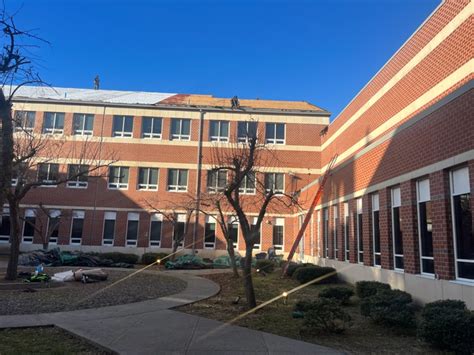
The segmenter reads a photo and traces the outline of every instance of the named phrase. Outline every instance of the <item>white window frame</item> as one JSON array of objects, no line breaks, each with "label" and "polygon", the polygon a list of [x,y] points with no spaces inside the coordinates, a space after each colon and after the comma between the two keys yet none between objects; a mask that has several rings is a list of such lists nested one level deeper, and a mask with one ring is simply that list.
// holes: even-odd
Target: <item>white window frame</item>
[{"label": "white window frame", "polygon": [[[272,192],[274,192],[274,194],[279,195],[284,194],[285,190],[285,174],[283,173],[275,172],[271,172],[269,173],[265,173],[265,177],[264,178],[266,184],[266,175],[273,175],[273,184],[275,188],[276,176],[277,175],[282,175],[283,179],[283,184],[282,189],[276,189]],[[267,194],[269,192],[270,192],[271,189],[269,189],[265,186]]]},{"label": "white window frame", "polygon": [[119,169],[119,173],[118,176],[122,176],[122,169],[128,169],[128,176],[127,183],[119,182],[112,182],[108,181],[108,189],[111,190],[128,190],[129,185],[128,181],[130,177],[130,169],[129,167],[121,166],[110,166],[109,169],[109,177],[111,173],[110,169]]},{"label": "white window frame", "polygon": [[[78,181],[79,177],[76,177],[76,180],[67,181],[66,185],[68,189],[69,188],[82,189],[86,189],[88,186],[88,181]],[[77,165],[82,166],[79,164],[69,164],[68,166],[68,170],[67,174],[69,175],[69,170],[71,165]],[[84,166],[86,165],[81,165]],[[87,176],[88,178],[88,173]]]},{"label": "white window frame", "polygon": [[[73,238],[72,234],[74,221],[76,219],[81,219],[84,221],[85,217],[85,211],[73,210],[72,213],[71,223],[70,234],[70,244],[73,245],[81,245],[82,243],[82,236],[81,234],[81,238]],[[83,226],[82,235],[84,231],[84,222],[83,223]]]},{"label": "white window frame", "polygon": [[58,237],[53,239],[50,234],[50,230],[49,230],[51,218],[61,218],[61,211],[59,210],[50,210],[48,214],[48,219],[46,231],[48,234],[48,243],[52,245],[56,245],[58,244],[59,234],[59,230],[61,222],[61,220],[59,223],[57,227],[58,229]]},{"label": "white window frame", "polygon": [[[363,211],[362,198],[358,198],[357,200],[356,198],[356,226],[357,248],[357,263],[359,264],[363,264],[364,262],[364,250],[360,251],[360,240],[364,237],[360,235],[360,231],[361,229],[359,216],[361,215],[362,217],[362,224],[363,222]],[[362,226],[362,232],[363,230],[363,224]],[[361,259],[361,255],[362,253],[362,257]]]},{"label": "white window frame", "polygon": [[234,249],[238,248],[239,239],[240,235],[239,230],[239,221],[237,216],[230,216],[227,222],[227,227],[228,229],[230,224],[238,226],[237,227],[237,242],[233,243],[233,247]]},{"label": "white window frame", "polygon": [[[149,237],[149,247],[158,248],[162,247],[161,246],[161,242],[163,229],[163,216],[159,213],[152,213],[150,217]],[[161,240],[157,241],[151,239],[152,223],[154,222],[160,222],[160,239]]]},{"label": "white window frame", "polygon": [[[249,124],[254,123],[257,125],[255,134],[257,138],[258,136],[258,123],[255,121],[243,121],[245,122],[240,121],[239,120],[238,125],[241,124],[239,123],[246,124],[246,130],[248,134],[249,130],[249,128],[248,130]],[[237,139],[238,143],[248,143],[249,141],[249,137],[248,135],[244,136],[239,136],[238,133],[239,135],[238,126],[237,128]]]},{"label": "white window frame", "polygon": [[[88,116],[92,116],[92,122],[94,126],[94,120],[95,118],[93,114],[74,113],[73,115],[73,135],[78,136],[92,136],[93,134],[93,129],[91,130],[87,130],[85,129],[86,117]],[[82,128],[77,130],[74,128],[75,126],[75,122],[74,122],[76,118],[82,119]]]},{"label": "white window frame", "polygon": [[[172,127],[171,125],[170,140],[189,141],[191,137],[192,124],[192,120],[187,118],[173,118],[170,120],[178,120],[179,122],[179,133],[173,133],[172,131]],[[183,125],[183,121],[185,120],[189,121],[189,125],[190,129],[189,130],[189,134],[184,134],[182,133]]]},{"label": "white window frame", "polygon": [[204,235],[203,239],[204,243],[204,249],[215,249],[216,245],[217,235],[217,224],[216,217],[214,216],[206,216],[205,224],[210,224],[214,224],[214,242],[206,242],[205,237],[206,239],[206,225],[204,227]]},{"label": "white window frame", "polygon": [[[160,117],[155,117],[143,116],[142,119],[142,135],[141,135],[143,139],[162,139],[163,121],[164,120]],[[146,117],[146,119],[151,119],[151,132],[144,132],[143,129],[143,121]],[[153,133],[153,129],[155,125],[155,120],[159,121],[160,123],[161,128],[160,133]]]},{"label": "white window frame", "polygon": [[[261,223],[259,230],[259,243],[254,244],[253,249],[253,250],[257,250],[259,251],[261,250],[262,238],[262,225]],[[252,225],[256,225],[257,221],[258,221],[258,217],[252,217]]]},{"label": "white window frame", "polygon": [[[55,163],[40,163],[40,165],[47,165],[48,169],[47,174],[47,180],[41,180],[41,183],[52,184],[50,185],[41,185],[41,187],[50,187],[54,188],[58,186],[59,185],[53,183],[57,182],[57,180],[51,180],[51,166],[53,165],[57,165],[58,167],[58,176],[59,174],[59,168],[60,168],[59,164]],[[38,166],[38,175],[39,175],[40,172],[40,166]],[[39,176],[38,177],[38,181],[39,180]]]},{"label": "white window frame", "polygon": [[[405,266],[404,254],[396,254],[395,249],[395,222],[394,209],[399,208],[400,210],[399,215],[401,215],[401,191],[400,187],[395,187],[391,189],[391,203],[392,235],[393,257],[393,265],[395,271],[404,272],[404,268],[396,268],[396,259],[401,257],[403,261],[403,265]],[[403,241],[403,234],[402,239]]]},{"label": "white window frame", "polygon": [[[113,246],[114,244],[115,237],[117,225],[117,221],[116,216],[117,218],[117,212],[116,212],[109,211],[104,213],[104,219],[102,229],[102,245],[105,246]],[[108,220],[113,220],[114,222],[114,227],[112,239],[105,239],[105,234],[104,236],[105,228],[105,222]]]},{"label": "white window frame", "polygon": [[[0,218],[1,220],[4,216],[8,216],[10,220],[10,226],[11,224],[11,218],[10,211],[8,207],[3,207],[3,210],[1,216],[0,214]],[[10,234],[6,235],[0,235],[0,243],[9,243],[10,239]]]},{"label": "white window frame", "polygon": [[[114,115],[112,119],[113,119],[114,122],[116,118],[120,118],[122,119],[121,130],[114,131],[113,129],[112,133],[113,138],[132,138],[133,136],[133,123],[134,118],[133,116],[125,115]],[[130,131],[125,131],[125,126],[126,118],[128,118],[129,117],[133,118],[132,119],[132,130]],[[112,130],[114,125],[112,121]]]},{"label": "white window frame", "polygon": [[[58,135],[62,135],[64,132],[65,114],[61,112],[44,112],[43,119],[43,121],[46,114],[52,114],[54,115],[53,124],[53,128],[48,128],[44,127],[44,121],[43,122],[43,128],[42,133],[45,134]],[[58,114],[59,115],[63,115],[63,128],[55,128],[57,121]]]},{"label": "white window frame", "polygon": [[[18,133],[24,132],[31,133],[35,130],[34,129],[36,122],[36,111],[31,111],[17,110],[19,111],[15,111],[15,114],[14,119],[15,117],[14,131]],[[33,114],[33,127],[26,127],[24,124],[26,121],[23,117],[21,121],[22,125],[18,127],[18,120],[17,115],[19,114],[23,114],[26,116],[30,115],[28,114]]]},{"label": "white window frame", "polygon": [[33,231],[33,236],[26,236],[26,238],[24,234],[25,230],[25,227],[27,223],[26,218],[30,217],[34,217],[35,219],[35,224],[36,222],[36,217],[37,219],[36,211],[33,209],[26,209],[25,212],[25,220],[23,221],[22,236],[22,243],[27,244],[32,244],[34,239],[35,232],[35,228]]},{"label": "white window frame", "polygon": [[[142,191],[156,191],[158,190],[159,180],[159,172],[160,174],[159,168],[147,167],[139,167],[138,170],[138,181],[140,176],[140,170],[145,168],[146,172],[146,179],[147,183],[145,184],[138,182],[137,186],[137,190]],[[151,184],[149,183],[150,179],[150,170],[152,169],[156,169],[157,171],[157,179],[156,184]]]},{"label": "white window frame", "polygon": [[[126,246],[129,247],[136,247],[137,245],[138,240],[140,232],[140,214],[136,212],[129,212],[127,215],[126,236]],[[137,222],[137,234],[136,239],[129,239],[128,231],[129,227],[129,222]]]},{"label": "white window frame", "polygon": [[323,242],[324,246],[323,255],[324,258],[329,258],[329,208],[327,207],[323,209]]},{"label": "white window frame", "polygon": [[[226,178],[226,183],[227,185],[228,175],[228,171],[226,170],[208,170],[207,179],[207,191],[212,194],[222,192],[224,191],[226,185],[223,186],[225,187],[220,187],[219,184],[219,175],[221,172],[225,172]],[[209,183],[209,178],[211,173],[215,173],[217,175],[215,180],[216,182],[215,186],[210,186]]]},{"label": "white window frame", "polygon": [[426,202],[431,202],[430,182],[429,178],[425,178],[417,181],[416,180],[417,200],[417,208],[418,230],[418,237],[420,268],[420,273],[423,275],[434,277],[434,273],[428,273],[423,271],[423,260],[432,260],[434,263],[434,257],[429,257],[423,256],[421,234],[421,223],[420,204]]},{"label": "white window frame", "polygon": [[[186,192],[188,188],[189,178],[189,170],[185,169],[170,169],[168,170],[167,183],[167,191],[172,192]],[[179,184],[180,176],[182,172],[186,172],[186,185],[184,186],[180,185],[170,185],[169,182],[169,175],[171,170],[176,170],[177,172],[177,183]]]},{"label": "white window frame", "polygon": [[[276,217],[278,218],[274,218],[274,222],[275,226],[282,226],[283,228],[282,227],[283,233],[282,231],[283,237],[282,244],[274,244],[272,243],[275,249],[276,250],[284,251],[285,239],[285,219],[282,217]],[[273,243],[273,227],[272,229],[272,241]]]},{"label": "white window frame", "polygon": [[[376,193],[371,195],[372,203],[372,232],[373,254],[373,265],[378,268],[381,268],[381,249],[379,253],[375,251],[375,244],[376,246],[375,239],[375,212],[379,212],[379,243],[381,246],[380,233],[380,210],[379,199],[379,195],[380,194]],[[376,265],[376,256],[380,256],[380,265]]]},{"label": "white window frame", "polygon": [[317,237],[318,253],[318,257],[323,257],[323,249],[321,243],[322,245],[322,238],[323,240],[321,233],[321,218],[322,212],[323,211],[319,210],[317,212],[317,229],[316,227],[317,233]]},{"label": "white window frame", "polygon": [[[274,138],[269,138],[265,137],[265,141],[267,144],[284,145],[285,145],[286,141],[286,123],[281,123],[269,122],[265,124],[265,130],[266,128],[265,134],[266,136],[269,125],[272,125],[272,127]],[[281,139],[276,138],[277,126],[277,125],[281,125],[279,124],[283,125],[284,131],[284,137],[285,138]]]},{"label": "white window frame", "polygon": [[[179,250],[180,249],[184,249],[184,243],[186,238],[187,230],[187,224],[186,226],[187,219],[187,215],[184,213],[181,213],[177,214],[177,223],[184,223],[184,230],[183,232],[184,236],[183,238],[178,245]],[[176,224],[173,226],[172,243],[173,243],[174,236]]]},{"label": "white window frame", "polygon": [[339,249],[337,243],[337,236],[338,216],[338,205],[334,205],[333,208],[333,240],[334,254],[333,256],[335,260],[338,260],[339,253]]},{"label": "white window frame", "polygon": [[344,226],[344,230],[343,235],[344,233],[344,261],[349,262],[350,262],[350,242],[349,238],[350,224],[349,203],[350,202],[344,202],[343,208],[344,210],[344,220],[343,224]]},{"label": "white window frame", "polygon": [[[212,142],[225,142],[225,143],[229,142],[230,124],[230,122],[225,120],[212,120],[210,121],[209,132],[209,140]],[[211,134],[211,130],[210,126],[215,122],[218,126],[218,135],[216,136],[212,136]],[[227,124],[227,136],[221,134],[222,130],[222,125],[223,123]]]},{"label": "white window frame", "polygon": [[253,173],[254,177],[254,186],[253,188],[249,187],[247,187],[248,183],[249,175],[245,175],[241,182],[239,189],[239,194],[248,195],[254,195],[256,192],[256,186],[257,180],[256,182],[256,177],[255,173]]}]

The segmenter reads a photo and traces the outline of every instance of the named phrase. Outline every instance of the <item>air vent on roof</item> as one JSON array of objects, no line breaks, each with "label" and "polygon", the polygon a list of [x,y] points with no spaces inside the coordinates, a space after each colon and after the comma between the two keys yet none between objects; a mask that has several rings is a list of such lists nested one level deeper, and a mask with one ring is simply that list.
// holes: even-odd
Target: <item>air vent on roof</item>
[{"label": "air vent on roof", "polygon": [[236,109],[240,107],[239,100],[237,96],[234,96],[231,100],[231,107],[232,109]]}]

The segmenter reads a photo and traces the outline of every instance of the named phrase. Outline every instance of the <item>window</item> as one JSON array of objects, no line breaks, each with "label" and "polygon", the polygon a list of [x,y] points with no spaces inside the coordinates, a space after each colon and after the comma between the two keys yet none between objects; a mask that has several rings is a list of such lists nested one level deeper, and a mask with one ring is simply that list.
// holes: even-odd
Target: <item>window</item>
[{"label": "window", "polygon": [[38,167],[38,181],[45,184],[53,184],[57,182],[59,178],[59,164],[47,163],[43,163],[45,164],[39,164]]},{"label": "window", "polygon": [[358,254],[358,263],[363,263],[364,258],[363,251],[364,250],[363,245],[363,218],[362,203],[362,199],[360,198],[356,200],[357,215],[356,213],[356,229],[358,251],[357,256]]},{"label": "window", "polygon": [[34,128],[35,122],[35,118],[36,112],[32,111],[15,111],[14,125],[16,133],[17,132],[32,132]]},{"label": "window", "polygon": [[187,191],[188,170],[180,169],[169,169],[168,172],[168,191]]},{"label": "window", "polygon": [[73,134],[75,135],[86,136],[92,136],[93,132],[93,129],[94,115],[90,114],[81,114],[75,113],[73,116]]},{"label": "window", "polygon": [[26,211],[25,209],[25,214],[23,228],[23,233],[22,242],[25,243],[33,243],[34,236],[35,234],[36,214],[35,210],[31,209],[27,209]]},{"label": "window", "polygon": [[173,235],[173,243],[178,243],[178,247],[184,247],[184,242],[186,231],[186,224],[187,218],[186,214],[178,214],[177,217],[175,224],[174,222]]},{"label": "window", "polygon": [[252,221],[251,228],[251,229],[254,233],[254,237],[255,243],[253,247],[254,250],[260,250],[261,246],[261,231],[256,229],[255,230],[258,218],[259,217],[254,217]]},{"label": "window", "polygon": [[137,244],[138,233],[139,223],[139,213],[128,213],[127,226],[126,242],[126,246],[136,246]]},{"label": "window", "polygon": [[238,122],[237,138],[238,142],[248,142],[250,138],[251,139],[255,139],[257,136],[257,122],[252,121],[249,121],[245,122]]},{"label": "window", "polygon": [[434,275],[433,241],[432,236],[432,215],[431,208],[429,179],[425,179],[417,181],[417,203],[418,225],[420,256],[420,265],[421,273],[424,274]]},{"label": "window", "polygon": [[87,188],[88,184],[88,175],[89,167],[88,165],[84,165],[70,164],[68,167],[68,178],[67,187],[72,188]]},{"label": "window", "polygon": [[228,142],[229,140],[229,121],[210,121],[210,134],[209,132],[210,138],[209,136],[210,141],[223,142]]},{"label": "window", "polygon": [[10,239],[10,225],[11,227],[9,208],[3,208],[1,217],[0,234],[0,243],[8,243]]},{"label": "window", "polygon": [[324,241],[323,239],[324,247],[323,246],[324,254],[323,256],[328,259],[329,253],[329,244],[328,240],[329,228],[329,223],[328,208],[324,208],[323,211],[323,235]]},{"label": "window", "polygon": [[474,281],[474,240],[472,218],[471,201],[469,179],[469,172],[467,167],[451,171],[451,184],[452,206],[455,251],[456,267],[456,278]]},{"label": "window", "polygon": [[85,212],[83,211],[73,211],[72,214],[71,234],[70,238],[72,246],[73,245],[81,245],[82,241],[82,238],[84,222]]},{"label": "window", "polygon": [[398,187],[391,190],[392,212],[392,231],[393,237],[394,259],[394,268],[397,270],[404,270],[403,244],[401,225],[401,216],[400,212],[401,200],[401,195],[400,188]]},{"label": "window", "polygon": [[150,230],[150,247],[160,247],[161,243],[162,221],[163,216],[161,214],[155,213],[151,215]]},{"label": "window", "polygon": [[251,172],[249,172],[243,179],[239,188],[239,192],[243,194],[255,194],[256,190],[255,185],[255,173]]},{"label": "window", "polygon": [[233,242],[233,247],[236,248],[237,248],[238,244],[238,220],[236,216],[231,216],[229,219],[227,228],[228,228],[229,237]]},{"label": "window", "polygon": [[103,241],[103,245],[113,245],[114,241],[115,229],[116,216],[116,212],[105,212],[104,217]]},{"label": "window", "polygon": [[162,137],[162,118],[150,117],[142,117],[142,138],[156,138],[161,139]]},{"label": "window", "polygon": [[159,169],[155,168],[139,168],[138,185],[138,190],[157,190],[158,188],[158,179]]},{"label": "window", "polygon": [[265,188],[267,192],[273,191],[276,194],[280,193],[280,194],[284,193],[284,174],[282,173],[266,173],[265,176]]},{"label": "window", "polygon": [[285,144],[285,124],[283,123],[266,123],[265,139],[267,144]]},{"label": "window", "polygon": [[227,182],[227,171],[225,170],[209,170],[207,176],[207,186],[208,192],[213,193],[221,192],[225,189]]},{"label": "window", "polygon": [[381,257],[380,234],[379,211],[379,195],[374,193],[371,197],[372,199],[372,222],[373,244],[373,261],[375,266],[381,266]]},{"label": "window", "polygon": [[61,217],[61,211],[57,210],[51,210],[50,212],[49,210],[48,226],[47,231],[48,235],[47,236],[47,240],[49,237],[49,244],[56,244],[58,243],[59,233],[59,229]]},{"label": "window", "polygon": [[122,138],[131,137],[133,136],[133,117],[131,116],[117,116],[117,115],[113,117],[113,137],[118,137]]},{"label": "window", "polygon": [[64,128],[64,113],[45,112],[44,115],[43,129],[43,133],[50,134],[63,134]]},{"label": "window", "polygon": [[338,235],[337,231],[338,221],[338,206],[336,205],[337,206],[333,206],[333,229],[334,249],[334,258],[337,259],[338,259],[339,254],[338,251],[339,251],[338,244]]},{"label": "window", "polygon": [[350,244],[349,229],[350,231],[349,222],[349,203],[345,201],[344,206],[344,234],[345,254],[345,260],[348,261],[350,260]]},{"label": "window", "polygon": [[284,242],[284,218],[275,218],[275,221],[273,227],[273,246],[274,246],[276,250],[283,250]]},{"label": "window", "polygon": [[171,132],[170,139],[173,140],[190,140],[190,130],[191,120],[189,119],[184,119],[172,118],[171,123]]},{"label": "window", "polygon": [[204,248],[209,249],[213,249],[215,248],[216,236],[216,225],[215,218],[211,216],[206,216],[205,231]]},{"label": "window", "polygon": [[109,179],[108,188],[111,189],[128,189],[129,169],[128,167],[112,166],[113,167],[109,167]]}]

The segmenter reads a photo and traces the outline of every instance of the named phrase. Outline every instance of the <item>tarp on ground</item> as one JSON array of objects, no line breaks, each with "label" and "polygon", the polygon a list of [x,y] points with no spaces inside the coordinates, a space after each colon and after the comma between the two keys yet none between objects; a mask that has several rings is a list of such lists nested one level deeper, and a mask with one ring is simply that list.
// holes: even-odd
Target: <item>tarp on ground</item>
[{"label": "tarp on ground", "polygon": [[[230,268],[232,267],[231,260],[229,255],[222,255],[213,260],[213,267],[217,269],[226,268]],[[239,267],[240,263],[241,257],[238,253],[236,253],[235,258],[237,267]]]},{"label": "tarp on ground", "polygon": [[211,268],[212,264],[205,263],[201,257],[189,254],[188,254],[179,257],[174,261],[167,261],[165,265],[166,269],[200,269]]}]

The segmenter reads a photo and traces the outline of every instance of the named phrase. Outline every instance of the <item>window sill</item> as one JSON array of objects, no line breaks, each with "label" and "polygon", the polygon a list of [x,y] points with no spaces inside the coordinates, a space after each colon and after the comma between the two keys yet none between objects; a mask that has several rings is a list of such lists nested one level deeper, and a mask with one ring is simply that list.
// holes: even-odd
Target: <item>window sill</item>
[{"label": "window sill", "polygon": [[466,286],[469,286],[474,287],[474,280],[470,281],[466,279],[466,280],[457,279],[455,280],[451,280],[448,282],[455,284]]}]

